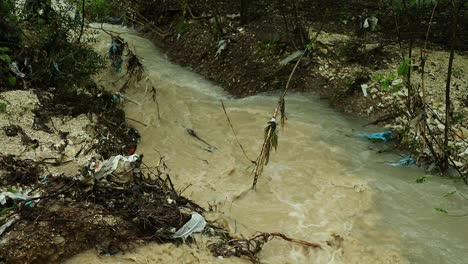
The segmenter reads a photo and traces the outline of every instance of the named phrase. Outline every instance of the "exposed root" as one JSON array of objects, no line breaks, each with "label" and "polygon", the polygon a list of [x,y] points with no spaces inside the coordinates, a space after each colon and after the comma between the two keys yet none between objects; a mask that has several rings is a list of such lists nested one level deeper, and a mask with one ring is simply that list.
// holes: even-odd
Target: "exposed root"
[{"label": "exposed root", "polygon": [[252,237],[248,239],[232,239],[224,241],[209,245],[211,252],[216,256],[230,257],[234,256],[239,257],[243,257],[248,259],[254,263],[260,263],[257,255],[261,250],[264,244],[276,237],[280,238],[289,242],[296,243],[302,245],[306,247],[317,248],[322,249],[321,245],[317,243],[313,243],[302,240],[291,238],[281,233],[273,232],[275,233],[257,233]]}]

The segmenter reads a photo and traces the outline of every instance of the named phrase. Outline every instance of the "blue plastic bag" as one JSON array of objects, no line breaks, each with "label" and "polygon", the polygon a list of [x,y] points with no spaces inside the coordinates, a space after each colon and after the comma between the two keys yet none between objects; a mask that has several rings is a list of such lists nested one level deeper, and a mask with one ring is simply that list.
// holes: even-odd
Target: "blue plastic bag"
[{"label": "blue plastic bag", "polygon": [[362,133],[358,134],[359,137],[366,138],[366,139],[386,142],[390,140],[393,133],[391,132],[393,131],[383,131],[385,132],[380,132],[369,134],[364,134]]},{"label": "blue plastic bag", "polygon": [[410,157],[406,157],[397,162],[385,162],[388,164],[395,167],[402,167],[414,165],[416,162]]}]

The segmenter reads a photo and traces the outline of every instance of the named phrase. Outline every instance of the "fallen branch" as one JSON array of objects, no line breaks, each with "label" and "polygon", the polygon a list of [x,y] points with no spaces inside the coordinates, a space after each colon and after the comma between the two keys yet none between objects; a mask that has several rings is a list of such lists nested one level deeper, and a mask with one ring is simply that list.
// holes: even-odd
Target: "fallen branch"
[{"label": "fallen branch", "polygon": [[140,121],[129,117],[124,117],[129,120],[137,123],[142,125],[146,127],[148,127],[148,125]]},{"label": "fallen branch", "polygon": [[262,233],[264,232],[253,235],[253,237],[246,239],[231,239],[217,243],[209,245],[211,252],[216,256],[229,257],[233,256],[240,257],[245,257],[254,263],[259,263],[259,258],[255,255],[260,252],[264,244],[272,240],[273,238],[278,237],[286,241],[299,244],[303,246],[313,248],[317,248],[321,249],[323,247],[317,243],[313,243],[302,240],[291,238],[281,233],[276,232],[270,233]]},{"label": "fallen branch", "polygon": [[259,155],[256,162],[256,166],[254,172],[254,179],[252,189],[256,188],[256,184],[259,176],[263,171],[263,167],[267,165],[269,160],[269,153],[273,137],[274,137],[273,133],[275,133],[276,125],[276,118],[280,109],[282,116],[282,123],[284,122],[285,116],[284,117],[285,111],[285,106],[284,99],[290,87],[290,82],[299,64],[306,53],[307,53],[308,49],[305,49],[301,56],[299,58],[295,65],[290,74],[284,91],[281,95],[272,116],[272,118],[265,132],[265,137],[260,154]]},{"label": "fallen branch", "polygon": [[154,86],[152,86],[152,90],[151,90],[153,94],[152,93],[152,98],[153,100],[156,104],[158,119],[159,121],[161,118],[160,114],[159,103],[157,97],[157,91]]},{"label": "fallen branch", "polygon": [[295,243],[303,245],[308,247],[317,248],[322,248],[320,244],[316,243],[309,242],[302,240],[291,238],[281,233],[275,232],[273,233],[262,233],[258,234],[252,238],[251,239],[251,240],[254,239],[261,237],[262,237],[267,240],[275,237],[279,237],[286,241]]}]

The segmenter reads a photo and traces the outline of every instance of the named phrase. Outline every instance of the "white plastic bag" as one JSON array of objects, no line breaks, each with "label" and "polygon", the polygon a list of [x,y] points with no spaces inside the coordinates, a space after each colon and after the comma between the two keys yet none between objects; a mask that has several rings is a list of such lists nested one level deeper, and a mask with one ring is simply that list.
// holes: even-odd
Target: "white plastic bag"
[{"label": "white plastic bag", "polygon": [[97,181],[111,174],[116,170],[119,165],[119,163],[123,163],[123,166],[128,166],[132,163],[133,163],[139,159],[139,155],[137,154],[133,154],[133,155],[126,157],[125,157],[121,155],[114,156],[104,161],[96,167],[94,169],[94,177]]},{"label": "white plastic bag", "polygon": [[206,222],[204,218],[200,214],[196,213],[194,213],[189,221],[186,223],[178,230],[176,232],[173,236],[173,238],[180,238],[185,239],[190,236],[194,233],[201,232],[203,231],[206,225]]}]

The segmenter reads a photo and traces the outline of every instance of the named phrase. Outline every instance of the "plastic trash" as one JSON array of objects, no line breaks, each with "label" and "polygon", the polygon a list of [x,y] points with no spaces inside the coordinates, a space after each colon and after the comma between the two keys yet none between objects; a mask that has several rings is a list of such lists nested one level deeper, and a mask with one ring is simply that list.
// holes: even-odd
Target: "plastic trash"
[{"label": "plastic trash", "polygon": [[90,164],[89,170],[93,175],[95,180],[99,180],[111,174],[121,165],[123,170],[122,173],[127,173],[133,169],[136,161],[140,158],[138,154],[134,154],[127,157],[120,155],[114,156],[106,160],[99,164],[94,163],[94,162]]},{"label": "plastic trash", "polygon": [[124,48],[124,44],[120,39],[116,38],[112,40],[111,46],[109,50],[109,56],[111,59],[116,73],[120,73],[122,66],[123,63],[122,56]]},{"label": "plastic trash", "polygon": [[364,21],[363,26],[364,30],[365,29],[369,28],[369,24],[368,19],[367,17]]},{"label": "plastic trash", "polygon": [[397,162],[385,162],[388,164],[395,167],[402,167],[414,165],[415,163],[414,159],[413,159],[410,157],[406,157]]},{"label": "plastic trash", "polygon": [[110,20],[111,23],[114,24],[122,23],[123,22],[122,17],[111,17]]},{"label": "plastic trash", "polygon": [[371,31],[375,31],[376,29],[377,24],[378,22],[378,18],[377,18],[373,16],[369,18],[368,19],[368,23],[369,21]]},{"label": "plastic trash", "polygon": [[227,45],[228,42],[225,40],[223,39],[218,42],[218,48],[216,53],[215,56],[216,57],[222,53],[222,51],[226,49]]},{"label": "plastic trash", "polygon": [[113,41],[110,48],[109,53],[109,55],[120,55],[121,43],[120,43],[117,41]]},{"label": "plastic trash", "polygon": [[54,69],[59,73],[60,73],[60,71],[58,63],[54,62],[53,65]]},{"label": "plastic trash", "polygon": [[364,138],[371,140],[375,140],[379,141],[380,140],[385,142],[389,141],[393,133],[390,131],[383,131],[385,132],[380,132],[368,134],[359,133],[358,136]]},{"label": "plastic trash", "polygon": [[18,201],[26,200],[33,197],[26,194],[20,193],[14,193],[6,191],[7,192],[1,192],[0,195],[0,204],[2,205],[6,204],[7,200],[5,199],[9,198],[13,200]]},{"label": "plastic trash", "polygon": [[364,96],[366,97],[368,96],[367,89],[368,89],[368,85],[367,84],[363,84],[361,85],[361,89],[362,91]]},{"label": "plastic trash", "polygon": [[178,230],[176,232],[173,236],[173,238],[181,238],[185,240],[186,238],[190,236],[194,233],[201,232],[203,231],[206,225],[206,222],[204,218],[200,214],[196,213],[192,214],[191,219],[186,223]]},{"label": "plastic trash", "polygon": [[296,51],[289,55],[281,61],[280,60],[280,65],[285,65],[293,61],[295,61],[305,52],[301,50],[297,51]]},{"label": "plastic trash", "polygon": [[20,71],[16,62],[12,62],[10,65],[10,70],[17,76],[21,78],[24,78],[25,76],[25,74]]},{"label": "plastic trash", "polygon": [[7,229],[15,223],[19,218],[20,217],[17,216],[13,217],[0,227],[0,237],[6,230]]}]

